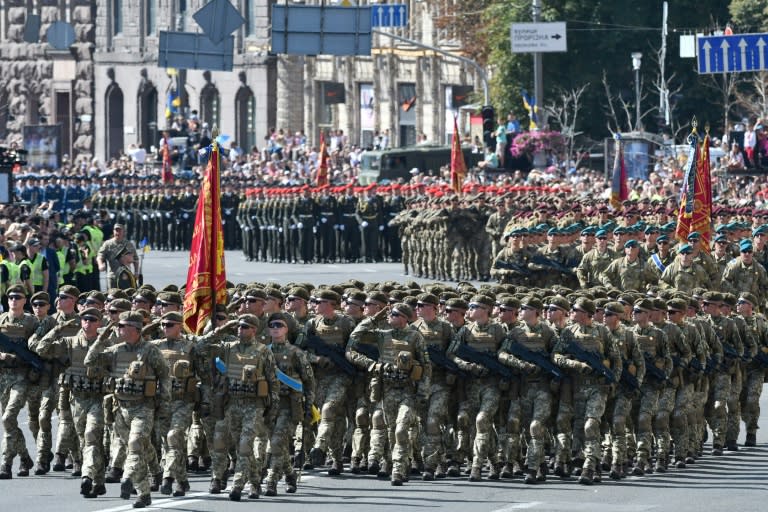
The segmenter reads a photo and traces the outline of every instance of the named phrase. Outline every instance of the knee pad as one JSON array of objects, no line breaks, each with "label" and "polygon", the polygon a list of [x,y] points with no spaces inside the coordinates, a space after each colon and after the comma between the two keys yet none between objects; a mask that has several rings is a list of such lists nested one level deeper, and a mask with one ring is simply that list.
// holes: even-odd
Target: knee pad
[{"label": "knee pad", "polygon": [[324,404],[321,411],[321,415],[322,419],[331,422],[334,420],[335,414],[335,406],[331,402],[327,402],[329,403]]},{"label": "knee pad", "polygon": [[367,409],[363,408],[358,408],[355,413],[355,422],[357,427],[365,429],[369,427],[369,414]]},{"label": "knee pad", "polygon": [[238,457],[246,457],[250,456],[254,454],[253,447],[253,443],[246,440],[240,440],[238,444],[237,451]]},{"label": "knee pad", "polygon": [[182,431],[178,429],[173,429],[168,432],[167,437],[167,441],[169,446],[178,448],[184,446],[185,438],[184,440],[184,435]]},{"label": "knee pad", "polygon": [[87,428],[84,433],[84,440],[87,445],[101,445],[103,437],[103,430],[96,428]]},{"label": "knee pad", "polygon": [[213,450],[223,452],[227,450],[228,447],[227,442],[227,437],[225,431],[215,431],[213,438]]},{"label": "knee pad", "polygon": [[490,428],[490,418],[486,412],[480,412],[476,418],[476,429],[478,433],[486,433]]},{"label": "knee pad", "polygon": [[460,411],[457,416],[457,426],[462,429],[466,431],[469,427],[469,419],[468,415],[466,411]]},{"label": "knee pad", "polygon": [[385,428],[386,423],[385,422],[383,411],[377,409],[372,416],[372,429],[381,429]]},{"label": "knee pad", "polygon": [[585,437],[588,438],[595,439],[599,438],[600,434],[600,421],[597,419],[589,417],[586,421],[584,427]]},{"label": "knee pad", "polygon": [[131,434],[128,440],[127,447],[130,451],[135,452],[141,452],[143,447],[141,438],[137,435]]},{"label": "knee pad", "polygon": [[543,423],[537,420],[531,421],[530,429],[530,433],[532,438],[541,438],[545,436],[546,429],[544,427]]},{"label": "knee pad", "polygon": [[[397,443],[401,445],[406,445],[409,440],[409,430],[407,425],[398,425],[395,430],[395,438]],[[392,448],[394,447],[389,447]]]}]

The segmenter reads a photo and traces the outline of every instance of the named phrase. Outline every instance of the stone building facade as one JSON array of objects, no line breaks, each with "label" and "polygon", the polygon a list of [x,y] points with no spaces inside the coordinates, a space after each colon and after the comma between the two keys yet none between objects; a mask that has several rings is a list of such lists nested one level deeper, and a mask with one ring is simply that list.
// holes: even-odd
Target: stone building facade
[{"label": "stone building facade", "polygon": [[[93,51],[94,47],[96,2],[92,0],[0,0],[0,141],[21,146],[25,126],[44,125],[61,125],[60,155],[90,156],[93,152],[94,128],[92,117],[94,111],[93,92]],[[70,50],[56,51],[44,40],[48,29],[56,20],[71,23],[75,33],[75,41]],[[27,43],[24,39],[25,24],[32,13],[40,16],[40,30],[35,35],[38,42]]]}]

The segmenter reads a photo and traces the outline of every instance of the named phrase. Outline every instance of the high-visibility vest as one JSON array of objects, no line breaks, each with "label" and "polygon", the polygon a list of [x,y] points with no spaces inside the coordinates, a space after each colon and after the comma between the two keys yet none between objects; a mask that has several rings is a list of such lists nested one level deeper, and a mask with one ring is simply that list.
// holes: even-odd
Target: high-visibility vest
[{"label": "high-visibility vest", "polygon": [[42,287],[44,283],[43,274],[43,262],[44,258],[41,253],[36,253],[34,261],[27,259],[26,262],[29,262],[29,266],[31,271],[30,279],[33,287]]}]

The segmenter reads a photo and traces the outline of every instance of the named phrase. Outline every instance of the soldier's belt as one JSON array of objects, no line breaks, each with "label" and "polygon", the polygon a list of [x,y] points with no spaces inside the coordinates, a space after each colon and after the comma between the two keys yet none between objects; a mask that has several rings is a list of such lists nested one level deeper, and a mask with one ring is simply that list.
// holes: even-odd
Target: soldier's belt
[{"label": "soldier's belt", "polygon": [[356,217],[356,214],[352,213],[343,213],[345,214],[341,214],[345,217]]},{"label": "soldier's belt", "polygon": [[319,213],[323,216],[330,216],[334,215],[333,212],[321,212]]}]

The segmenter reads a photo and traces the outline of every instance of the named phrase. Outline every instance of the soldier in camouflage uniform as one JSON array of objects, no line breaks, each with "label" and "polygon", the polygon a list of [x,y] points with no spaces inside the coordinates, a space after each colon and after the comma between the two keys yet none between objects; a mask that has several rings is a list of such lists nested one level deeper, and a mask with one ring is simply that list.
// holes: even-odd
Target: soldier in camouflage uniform
[{"label": "soldier in camouflage uniform", "polygon": [[[75,430],[82,450],[82,476],[80,493],[86,498],[93,498],[106,494],[104,458],[102,441],[104,428],[103,391],[103,369],[95,367],[89,370],[85,364],[85,357],[90,346],[94,344],[99,336],[98,329],[101,324],[102,314],[97,308],[87,308],[76,318],[60,323],[39,340],[30,344],[32,349],[42,356],[57,357],[66,366],[61,379],[62,388],[66,390]],[[80,329],[75,335],[68,336],[64,334],[79,325]]]},{"label": "soldier in camouflage uniform", "polygon": [[620,355],[612,343],[606,327],[592,321],[596,308],[594,302],[584,297],[576,300],[571,310],[571,324],[565,327],[560,334],[560,339],[554,350],[553,360],[555,364],[566,370],[574,381],[574,431],[584,431],[584,461],[579,482],[586,485],[591,485],[595,478],[597,469],[599,477],[600,433],[600,421],[605,411],[609,385],[605,378],[597,374],[591,366],[575,358],[570,351],[570,343],[577,344],[581,349],[597,353],[618,378],[622,370]]},{"label": "soldier in camouflage uniform", "polygon": [[675,252],[670,249],[670,241],[668,235],[661,235],[655,240],[656,250],[647,257],[646,264],[646,269],[649,273],[653,273],[656,278],[655,282],[658,282],[666,268],[670,266],[675,260]]},{"label": "soldier in camouflage uniform", "polygon": [[[766,375],[766,367],[754,358],[746,366],[746,374],[743,380],[743,386],[740,397],[741,407],[741,415],[746,427],[746,438],[744,446],[755,446],[757,425],[760,414],[760,407],[759,402]],[[763,358],[768,357],[768,325],[762,315],[756,314],[754,310],[758,304],[757,298],[749,292],[742,292],[739,297],[737,304],[737,311],[745,321],[752,335],[758,344],[757,349]]]},{"label": "soldier in camouflage uniform", "polygon": [[589,252],[585,254],[577,268],[576,273],[581,287],[592,287],[601,284],[600,276],[608,266],[617,256],[615,252],[608,247],[608,234],[605,229],[601,229],[596,232],[596,246]]},{"label": "soldier in camouflage uniform", "polygon": [[621,290],[631,290],[644,291],[647,285],[653,283],[654,276],[646,271],[644,261],[639,260],[639,245],[636,240],[631,239],[624,243],[624,256],[616,259],[608,265],[606,269],[601,275],[601,281],[603,285],[613,288],[617,288]]},{"label": "soldier in camouflage uniform", "polygon": [[766,296],[768,288],[768,274],[763,266],[754,260],[752,241],[746,240],[742,240],[739,245],[740,256],[728,263],[722,277],[721,289],[725,292],[729,292],[737,295],[743,292],[749,292],[756,296],[761,303],[765,303]]},{"label": "soldier in camouflage uniform", "polygon": [[171,385],[168,365],[159,349],[150,343],[141,339],[141,331],[144,325],[143,316],[135,312],[123,312],[118,324],[120,334],[118,344],[108,347],[106,336],[100,336],[96,343],[91,346],[85,358],[85,366],[96,370],[105,367],[109,375],[109,385],[113,388],[116,405],[115,412],[115,429],[127,446],[127,458],[120,490],[121,499],[129,499],[135,486],[139,496],[133,508],[142,508],[151,505],[150,488],[147,476],[148,454],[154,450],[149,442],[154,422],[154,411],[157,403],[162,404],[171,400]]},{"label": "soldier in camouflage uniform", "polygon": [[[18,476],[28,476],[34,464],[27,450],[24,435],[18,425],[18,416],[26,401],[29,388],[40,378],[29,366],[14,354],[0,351],[0,404],[3,425],[2,460],[0,464],[0,479],[10,479],[13,460],[18,454],[21,460]],[[13,285],[6,290],[10,310],[0,315],[0,331],[8,337],[13,343],[17,343],[26,348],[29,339],[38,327],[38,321],[34,316],[24,312],[26,301],[26,289],[21,285]]]},{"label": "soldier in camouflage uniform", "polygon": [[[284,474],[287,493],[296,493],[297,477],[290,463],[289,450],[297,424],[303,421],[307,426],[311,421],[311,407],[314,402],[315,386],[314,374],[310,363],[306,355],[302,350],[287,342],[288,326],[286,313],[274,313],[269,316],[267,325],[270,333],[271,349],[275,357],[277,377],[281,381],[279,393],[280,401],[275,406],[277,413],[274,429],[271,434],[270,444],[271,454],[270,465],[266,479],[266,496],[275,496],[277,492],[277,483]],[[286,381],[300,384],[296,388],[285,384]]]},{"label": "soldier in camouflage uniform", "polygon": [[491,276],[501,283],[509,283],[523,285],[529,284],[530,279],[530,273],[528,269],[528,265],[530,261],[531,253],[529,249],[525,246],[525,237],[529,235],[527,228],[517,228],[508,233],[503,237],[508,245],[496,254],[491,269]]},{"label": "soldier in camouflage uniform", "polygon": [[659,280],[659,284],[662,289],[673,288],[681,292],[688,294],[692,292],[694,288],[704,285],[707,281],[707,276],[706,272],[702,266],[694,261],[692,245],[683,242],[677,249],[677,256],[673,262],[665,268]]},{"label": "soldier in camouflage uniform", "polygon": [[529,485],[546,479],[545,447],[548,421],[552,410],[552,388],[554,384],[552,375],[534,362],[525,360],[509,353],[510,345],[517,343],[549,360],[553,349],[558,340],[553,330],[545,323],[540,320],[544,304],[537,298],[528,296],[521,300],[521,322],[510,330],[500,350],[499,359],[502,363],[520,372],[519,396],[513,396],[506,421],[510,439],[509,448],[511,455],[515,456],[520,450],[521,431],[530,433],[526,436],[527,446],[526,460],[527,472],[524,482]]},{"label": "soldier in camouflage uniform", "polygon": [[[370,330],[371,324],[359,324],[358,331],[361,335],[367,330],[376,336],[380,355],[378,362],[356,351],[356,339],[350,338],[350,358],[356,366],[366,366],[368,371],[378,375],[378,390],[372,389],[373,401],[381,400],[381,409],[386,431],[386,437],[391,450],[392,468],[391,482],[394,487],[402,485],[410,469],[409,457],[411,453],[409,431],[416,418],[416,402],[422,402],[421,407],[425,408],[429,397],[431,366],[425,342],[419,331],[409,326],[409,319],[413,317],[413,312],[409,305],[397,303],[392,306],[388,316],[389,324],[386,329],[378,328]],[[380,439],[372,431],[370,461],[380,460],[384,455],[384,439]]]},{"label": "soldier in camouflage uniform", "polygon": [[448,356],[462,369],[473,376],[465,385],[464,399],[460,402],[457,423],[459,434],[457,452],[467,453],[470,439],[471,423],[474,419],[475,433],[470,481],[478,481],[482,478],[481,469],[489,458],[491,471],[489,478],[496,479],[500,477],[500,469],[497,464],[496,454],[491,451],[493,428],[493,422],[499,407],[500,395],[500,384],[498,376],[490,374],[488,369],[474,362],[467,361],[457,356],[456,352],[461,344],[466,344],[480,352],[485,352],[496,357],[506,334],[501,324],[490,322],[490,314],[496,302],[490,297],[480,294],[474,296],[469,304],[470,322],[459,329],[447,351]]}]

